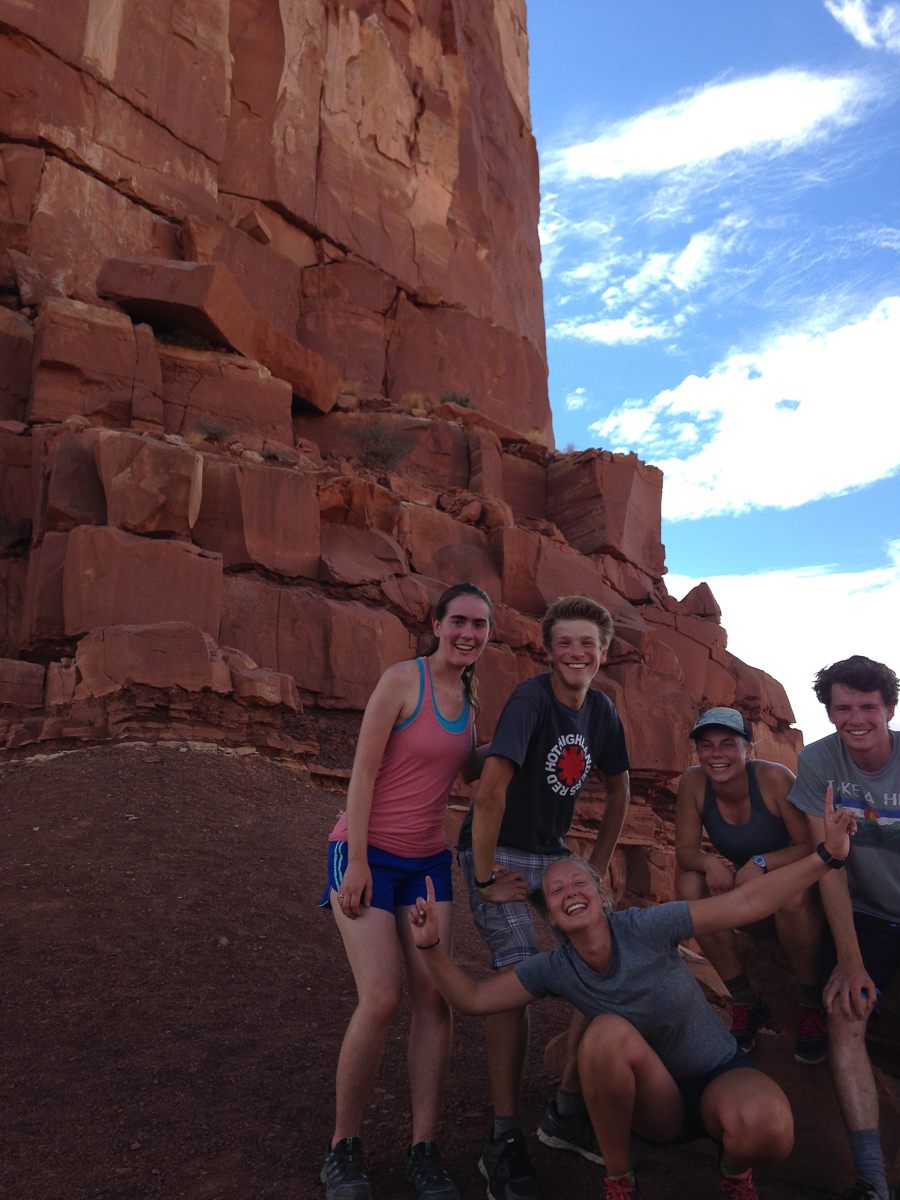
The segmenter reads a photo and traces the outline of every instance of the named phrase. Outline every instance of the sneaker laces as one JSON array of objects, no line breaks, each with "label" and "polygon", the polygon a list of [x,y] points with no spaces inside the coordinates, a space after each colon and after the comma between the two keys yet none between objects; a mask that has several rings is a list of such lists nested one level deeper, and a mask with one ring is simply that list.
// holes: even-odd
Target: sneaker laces
[{"label": "sneaker laces", "polygon": [[828,1033],[822,1007],[802,1005],[799,1008],[799,1017],[797,1033],[797,1037],[814,1038],[826,1038]]},{"label": "sneaker laces", "polygon": [[742,1002],[735,1002],[733,1006],[731,1029],[731,1033],[742,1033],[747,1031],[749,1027],[750,1017],[752,1010],[752,1006]]},{"label": "sneaker laces", "polygon": [[728,1200],[758,1200],[758,1196],[752,1181],[752,1171],[748,1170],[740,1175],[723,1177],[721,1185],[721,1191]]},{"label": "sneaker laces", "polygon": [[433,1140],[418,1144],[411,1152],[409,1161],[412,1169],[420,1181],[424,1183],[443,1182],[447,1177],[438,1145]]},{"label": "sneaker laces", "polygon": [[606,1200],[636,1200],[637,1194],[635,1186],[629,1176],[624,1176],[613,1178],[607,1177],[605,1181],[606,1189]]}]

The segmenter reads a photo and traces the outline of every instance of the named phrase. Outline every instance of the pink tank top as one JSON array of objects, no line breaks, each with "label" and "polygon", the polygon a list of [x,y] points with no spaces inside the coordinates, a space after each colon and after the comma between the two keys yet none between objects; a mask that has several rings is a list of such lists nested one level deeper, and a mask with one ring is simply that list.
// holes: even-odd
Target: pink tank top
[{"label": "pink tank top", "polygon": [[[393,729],[388,739],[374,786],[367,841],[371,846],[401,857],[415,858],[433,855],[445,849],[444,818],[451,787],[456,777],[468,759],[473,747],[473,713],[467,698],[463,711],[455,721],[447,721],[437,709],[428,659],[418,658],[420,681],[418,705],[412,716]],[[330,842],[347,841],[347,817],[343,812],[330,835]]]}]

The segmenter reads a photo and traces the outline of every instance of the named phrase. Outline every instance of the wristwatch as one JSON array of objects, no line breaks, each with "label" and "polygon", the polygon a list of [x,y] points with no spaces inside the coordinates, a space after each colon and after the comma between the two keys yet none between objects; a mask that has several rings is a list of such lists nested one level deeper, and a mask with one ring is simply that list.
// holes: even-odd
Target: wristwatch
[{"label": "wristwatch", "polygon": [[763,855],[754,855],[751,860],[753,864],[762,869],[764,873],[768,873],[768,868],[766,860]]},{"label": "wristwatch", "polygon": [[486,881],[480,881],[475,878],[474,883],[475,887],[480,890],[485,889],[493,885],[496,881],[496,873],[492,871],[490,878]]},{"label": "wristwatch", "polygon": [[840,869],[844,867],[846,860],[838,858],[830,854],[822,842],[816,848],[816,852],[827,866],[834,869]]}]

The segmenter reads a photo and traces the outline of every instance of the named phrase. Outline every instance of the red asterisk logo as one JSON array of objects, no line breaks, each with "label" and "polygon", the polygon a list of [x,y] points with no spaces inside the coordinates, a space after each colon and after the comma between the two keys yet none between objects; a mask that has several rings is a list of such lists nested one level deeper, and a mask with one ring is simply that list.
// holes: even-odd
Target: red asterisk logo
[{"label": "red asterisk logo", "polygon": [[583,752],[579,747],[571,746],[565,749],[560,757],[558,768],[558,775],[567,786],[571,786],[581,778],[585,768],[585,757]]}]

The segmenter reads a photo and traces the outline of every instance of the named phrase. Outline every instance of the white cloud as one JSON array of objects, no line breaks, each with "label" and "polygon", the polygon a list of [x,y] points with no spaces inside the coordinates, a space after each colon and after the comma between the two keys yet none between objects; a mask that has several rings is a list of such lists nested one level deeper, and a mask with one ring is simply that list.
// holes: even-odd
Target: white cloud
[{"label": "white cloud", "polygon": [[829,331],[802,331],[780,336],[754,353],[734,353],[703,377],[692,375],[647,403],[631,400],[589,427],[608,448],[634,448],[665,470],[664,515],[673,520],[740,511],[759,506],[792,507],[824,496],[838,494],[886,476],[900,468],[900,296],[883,300],[867,316]]},{"label": "white cloud", "polygon": [[653,319],[635,309],[629,312],[623,317],[615,319],[597,320],[570,319],[555,323],[546,331],[549,337],[560,338],[569,337],[608,345],[621,344],[638,344],[644,341],[669,337],[673,331],[668,325],[656,323]]},{"label": "white cloud", "polygon": [[[749,575],[714,576],[706,578],[722,609],[722,623],[728,633],[728,649],[745,661],[768,672],[784,685],[807,743],[834,731],[811,689],[812,678],[821,667],[856,653],[884,662],[900,673],[900,622],[896,619],[900,604],[900,541],[890,546],[891,566],[857,573],[833,571],[827,567],[778,571]],[[671,594],[681,597],[700,580],[672,574],[665,578]]]},{"label": "white cloud", "polygon": [[585,406],[589,401],[589,397],[586,391],[583,387],[579,387],[565,397],[566,408],[570,410],[578,410]]},{"label": "white cloud", "polygon": [[711,161],[735,152],[789,150],[821,134],[828,125],[852,123],[867,89],[862,80],[852,76],[827,78],[802,71],[784,70],[724,84],[709,84],[685,100],[657,108],[611,127],[592,140],[548,154],[545,178],[586,179],[621,179],[628,175],[655,174]]},{"label": "white cloud", "polygon": [[900,53],[900,4],[892,3],[885,4],[879,9],[869,0],[825,0],[825,7],[854,39],[866,48],[875,49],[881,48]]}]

